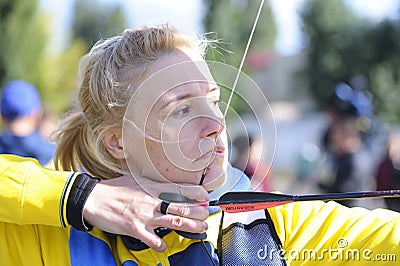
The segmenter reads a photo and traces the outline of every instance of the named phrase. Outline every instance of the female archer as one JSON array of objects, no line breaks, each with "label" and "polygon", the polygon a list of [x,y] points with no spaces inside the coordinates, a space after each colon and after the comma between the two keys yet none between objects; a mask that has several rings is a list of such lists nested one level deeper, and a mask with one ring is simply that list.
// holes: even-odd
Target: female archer
[{"label": "female archer", "polygon": [[[85,169],[88,173],[103,179],[114,178],[130,173],[134,176],[144,176],[161,184],[165,182],[195,184],[201,183],[210,193],[210,198],[216,198],[228,191],[250,191],[249,179],[240,171],[229,166],[226,131],[224,117],[219,109],[219,89],[212,77],[203,57],[206,41],[185,35],[166,25],[156,27],[126,30],[122,34],[96,44],[80,63],[80,81],[78,89],[78,112],[61,123],[56,137],[57,145],[55,160],[58,166],[65,170]],[[235,214],[224,213],[217,207],[209,207],[207,239],[186,238],[179,232],[164,228],[157,228],[156,233],[168,244],[165,252],[157,252],[135,238],[104,232],[95,227],[90,231],[71,228],[53,228],[40,225],[13,226],[12,237],[17,245],[12,244],[4,237],[1,241],[1,258],[8,266],[17,260],[20,264],[41,265],[151,265],[292,265],[308,263],[321,264],[354,264],[356,260],[374,260],[374,255],[387,254],[400,255],[398,247],[400,235],[400,214],[385,210],[370,211],[359,208],[351,209],[332,202],[327,203],[317,202],[293,203],[264,210]],[[168,204],[162,204],[161,212],[168,215]],[[335,259],[330,253],[333,249],[339,254]],[[357,250],[359,257],[349,258]],[[136,180],[144,184],[145,178]]]}]

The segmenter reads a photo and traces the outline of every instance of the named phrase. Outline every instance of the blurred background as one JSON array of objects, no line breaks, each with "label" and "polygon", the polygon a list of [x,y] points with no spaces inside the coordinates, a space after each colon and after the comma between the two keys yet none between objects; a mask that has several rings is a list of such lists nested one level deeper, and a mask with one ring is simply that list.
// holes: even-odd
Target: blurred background
[{"label": "blurred background", "polygon": [[[252,157],[249,149],[254,140],[259,140],[256,132],[249,135],[244,143],[234,149],[232,156],[241,168],[252,168],[248,175],[261,176],[253,187],[264,190],[278,190],[291,193],[338,192],[345,190],[382,189],[394,188],[399,184],[387,177],[397,174],[397,155],[392,139],[396,139],[400,114],[400,0],[266,0],[243,70],[248,75],[256,82],[268,100],[275,122],[275,154],[266,159],[256,147],[255,166],[249,166]],[[179,29],[200,34],[206,33],[209,38],[220,41],[207,53],[207,59],[219,61],[235,66],[239,65],[260,1],[252,0],[169,0],[0,0],[0,86],[13,79],[21,79],[31,83],[39,90],[46,115],[51,118],[54,126],[59,118],[71,107],[71,96],[76,87],[76,77],[79,58],[86,53],[97,40],[118,34],[127,28],[168,22]],[[249,111],[240,100],[233,100],[234,109],[245,117]],[[379,183],[379,171],[386,159],[391,167],[383,176],[384,182]],[[369,208],[386,206],[382,200],[360,203]],[[263,102],[258,103],[256,99],[252,103],[260,112],[269,111]],[[264,137],[261,147],[271,144]],[[238,159],[244,155],[246,159],[244,164]],[[245,126],[252,127],[250,118]]]}]

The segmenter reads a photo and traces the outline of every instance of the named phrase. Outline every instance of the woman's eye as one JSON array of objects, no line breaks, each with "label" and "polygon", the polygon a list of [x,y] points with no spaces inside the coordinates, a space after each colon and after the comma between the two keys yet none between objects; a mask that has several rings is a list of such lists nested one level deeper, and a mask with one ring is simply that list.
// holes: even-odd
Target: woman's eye
[{"label": "woman's eye", "polygon": [[190,109],[189,106],[183,106],[179,108],[173,112],[173,115],[176,116],[183,116],[189,113]]},{"label": "woman's eye", "polygon": [[216,99],[209,99],[210,106],[211,105],[212,105],[216,107],[218,107],[220,102],[220,100]]},{"label": "woman's eye", "polygon": [[216,112],[214,113],[222,117],[222,112],[219,105],[221,101],[219,99],[215,99],[215,98],[210,100],[210,105],[212,109],[213,107],[213,111]]}]

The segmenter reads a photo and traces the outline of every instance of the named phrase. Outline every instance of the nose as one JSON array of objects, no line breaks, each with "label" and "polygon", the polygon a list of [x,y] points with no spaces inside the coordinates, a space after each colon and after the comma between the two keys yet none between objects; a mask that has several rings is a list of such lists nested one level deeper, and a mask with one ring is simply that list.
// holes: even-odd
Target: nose
[{"label": "nose", "polygon": [[216,103],[216,99],[205,97],[202,102],[203,102],[201,110],[201,121],[202,133],[201,137],[204,138],[211,137],[221,133],[225,128],[225,121],[223,115],[218,106],[218,103]]},{"label": "nose", "polygon": [[217,116],[203,116],[199,119],[201,119],[201,127],[202,129],[200,138],[214,138],[218,135],[225,129],[225,125],[224,121],[221,117]]},{"label": "nose", "polygon": [[221,133],[225,128],[225,126],[221,118],[217,117],[202,117],[200,126],[201,126],[201,129],[199,137],[200,139],[199,146],[199,150],[201,154],[203,154],[209,151],[214,149],[217,144],[221,141],[219,137]]}]

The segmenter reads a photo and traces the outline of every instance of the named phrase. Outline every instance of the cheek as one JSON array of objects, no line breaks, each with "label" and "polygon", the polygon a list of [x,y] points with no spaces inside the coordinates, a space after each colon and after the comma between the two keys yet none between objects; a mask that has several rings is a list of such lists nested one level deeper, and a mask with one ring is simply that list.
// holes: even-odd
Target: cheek
[{"label": "cheek", "polygon": [[154,166],[155,170],[163,177],[171,181],[175,181],[178,177],[177,173],[187,170],[186,162],[185,158],[179,150],[177,150],[177,145],[173,143],[165,143],[167,144],[158,143],[151,141],[146,142],[147,151],[147,155],[150,159],[150,163]]},{"label": "cheek", "polygon": [[199,143],[200,141],[198,135],[199,127],[194,124],[189,122],[185,125],[178,131],[176,133],[176,137],[178,146],[182,156],[186,157],[187,159],[192,160],[196,159],[201,153],[200,149],[199,148]]},{"label": "cheek", "polygon": [[[163,145],[150,141],[146,142],[147,151],[147,155],[150,159],[150,163],[153,169],[157,174],[155,175],[162,177],[163,181],[169,181],[175,183],[181,183],[198,184],[200,180],[201,176],[201,171],[193,171],[193,165],[187,165],[186,156],[182,161],[182,154],[178,154],[171,152],[171,148],[168,148],[167,144]],[[177,145],[170,144],[171,146],[175,146],[175,150]],[[166,154],[166,150],[168,151]]]},{"label": "cheek", "polygon": [[200,156],[201,152],[199,151],[198,144],[198,140],[195,138],[190,139],[186,138],[182,140],[179,143],[180,156],[181,156],[186,160],[188,160],[188,164],[190,162],[194,163],[193,162]]},{"label": "cheek", "polygon": [[142,156],[148,156],[151,161],[153,164],[156,162],[158,164],[154,164],[157,165],[161,165],[159,163],[162,163],[167,160],[166,159],[167,156],[165,154],[164,149],[162,144],[156,142],[150,141],[146,141],[146,152],[147,154]]}]

